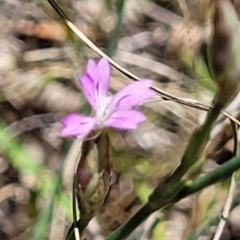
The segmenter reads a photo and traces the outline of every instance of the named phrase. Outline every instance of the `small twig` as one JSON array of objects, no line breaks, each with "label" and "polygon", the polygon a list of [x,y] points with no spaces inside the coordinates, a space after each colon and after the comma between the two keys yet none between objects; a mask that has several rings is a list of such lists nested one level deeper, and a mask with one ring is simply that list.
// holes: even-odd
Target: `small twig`
[{"label": "small twig", "polygon": [[73,224],[75,240],[80,240],[80,233],[78,227],[77,220],[77,198],[76,194],[77,184],[76,179],[77,169],[81,156],[81,150],[78,156],[75,164],[74,171],[73,181],[72,188],[72,202],[73,220]]},{"label": "small twig", "polygon": [[178,0],[179,5],[183,14],[184,18],[184,19],[187,23],[191,18],[188,8],[188,7],[185,0]]},{"label": "small twig", "polygon": [[[192,240],[199,239],[199,237],[203,236],[211,226],[216,225],[219,221],[221,217],[221,214],[216,214],[200,226],[195,229],[187,239],[188,240]],[[240,198],[240,191],[238,191],[235,195],[231,205],[231,209],[230,210],[234,209],[238,204],[239,206]]]},{"label": "small twig", "polygon": [[21,185],[20,184],[12,183],[13,184],[8,184],[0,188],[0,203],[7,199],[8,198],[14,196],[16,192],[16,189],[21,188]]},{"label": "small twig", "polygon": [[5,130],[11,132],[11,137],[14,138],[19,135],[27,131],[33,130],[33,129],[45,127],[58,121],[59,120],[57,120],[60,115],[58,112],[58,114],[54,113],[45,113],[47,114],[42,114],[34,115],[27,117],[24,118],[18,121],[16,121],[9,125]]},{"label": "small twig", "polygon": [[[231,208],[232,202],[233,202],[234,194],[236,187],[236,172],[235,172],[232,174],[230,186],[227,198],[223,208],[222,215],[219,223],[215,234],[213,240],[219,240],[221,237],[223,231],[226,224],[227,219],[228,219]],[[235,157],[238,153],[238,135],[237,131],[238,129],[237,125],[233,122],[231,120],[231,123],[233,131],[233,136],[234,142],[233,151]]]},{"label": "small twig", "polygon": [[221,218],[219,223],[215,234],[213,240],[219,240],[221,238],[224,228],[226,224],[227,219],[228,219],[231,207],[232,202],[233,200],[234,194],[236,187],[236,172],[235,172],[232,174],[230,186],[227,198],[223,209]]},{"label": "small twig", "polygon": [[[54,0],[48,0],[48,1],[61,18],[62,18],[68,27],[89,47],[99,55],[108,59],[109,63],[119,71],[126,76],[131,79],[135,81],[137,81],[141,80],[139,77],[133,74],[124,68],[114,61],[107,55],[102,51],[90,40],[72,23],[63,11],[59,6]],[[205,111],[209,110],[209,107],[205,105],[200,103],[200,104],[196,101],[186,101],[185,99],[176,97],[158,88],[154,87],[152,87],[152,91],[153,90],[162,96],[164,100],[171,100],[190,107],[194,107]]]},{"label": "small twig", "polygon": [[[137,81],[141,80],[139,77],[133,74],[124,68],[114,61],[102,51],[90,40],[72,23],[60,7],[55,1],[56,0],[48,0],[48,1],[53,8],[71,30],[89,47],[99,55],[108,59],[109,63],[119,71],[127,77],[135,81]],[[160,94],[163,100],[169,100],[189,107],[194,108],[205,111],[208,111],[212,109],[212,106],[210,106],[200,103],[199,102],[195,100],[191,100],[177,97],[158,88],[154,87],[151,88],[157,93]],[[233,121],[240,126],[240,122],[232,116],[227,113],[223,111],[221,113],[225,116]]]}]

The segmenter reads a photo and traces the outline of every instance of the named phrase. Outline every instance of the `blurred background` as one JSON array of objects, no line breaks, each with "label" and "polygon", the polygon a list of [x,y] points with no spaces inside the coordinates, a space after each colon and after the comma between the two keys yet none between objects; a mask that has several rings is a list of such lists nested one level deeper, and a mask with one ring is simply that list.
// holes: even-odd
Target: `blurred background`
[{"label": "blurred background", "polygon": [[[91,58],[97,59],[99,57],[69,30],[45,0],[1,0],[0,5],[0,240],[9,240],[47,239],[54,240],[64,239],[72,220],[71,190],[74,164],[80,149],[80,143],[73,139],[64,139],[60,137],[61,125],[58,121],[68,113],[79,111],[85,113],[89,110],[76,78],[76,74],[83,72],[87,62]],[[140,77],[154,80],[156,86],[167,92],[179,97],[198,101],[210,105],[214,94],[214,87],[210,78],[207,65],[207,45],[211,30],[210,20],[211,14],[210,0],[68,0],[57,1],[68,16],[85,35],[123,67]],[[112,187],[106,202],[97,215],[91,222],[86,231],[88,239],[100,240],[119,226],[144,203],[157,181],[168,174],[179,162],[190,137],[195,128],[203,122],[206,112],[184,106],[172,101],[163,101],[160,96],[156,101],[148,102],[141,107],[148,118],[136,131],[128,132],[110,131],[112,168]],[[200,194],[182,200],[168,211],[156,212],[127,239],[186,239],[195,229],[220,211],[225,199],[228,182],[208,188]],[[208,159],[212,160],[206,167],[207,172],[231,157],[231,129],[225,119],[220,119],[208,148]],[[111,91],[115,92],[132,81],[112,68]],[[235,225],[231,224],[231,230],[227,226],[225,239],[237,239],[240,230],[233,231]],[[205,240],[210,239],[215,227],[210,225],[200,238]],[[229,111],[238,117],[235,105]],[[236,10],[239,10],[239,1],[235,1]]]}]

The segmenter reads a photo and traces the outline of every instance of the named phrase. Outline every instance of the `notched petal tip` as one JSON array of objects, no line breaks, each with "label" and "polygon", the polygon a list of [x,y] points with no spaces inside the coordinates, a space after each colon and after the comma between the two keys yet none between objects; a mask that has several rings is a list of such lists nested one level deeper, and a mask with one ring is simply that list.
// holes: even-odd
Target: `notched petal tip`
[{"label": "notched petal tip", "polygon": [[98,96],[98,97],[100,101],[106,97],[109,88],[110,76],[111,74],[110,65],[107,59],[108,58],[101,58],[97,65],[96,72],[97,76],[96,77],[96,89]]},{"label": "notched petal tip", "polygon": [[156,95],[156,91],[155,93],[151,88],[154,82],[153,80],[147,79],[141,79],[140,81],[131,83],[134,85],[131,87],[135,87],[146,93],[147,93],[146,98],[148,98],[152,97]]},{"label": "notched petal tip", "polygon": [[106,57],[99,60],[101,61],[96,62],[93,60],[89,60],[87,66],[86,70],[83,75],[79,75],[77,76],[82,90],[87,100],[96,112],[97,108],[101,106],[101,103],[107,95],[108,89],[109,89],[110,73],[110,65]]},{"label": "notched petal tip", "polygon": [[89,73],[91,73],[95,72],[97,65],[97,63],[92,59],[90,59],[87,64],[86,71],[84,72]]},{"label": "notched petal tip", "polygon": [[121,90],[117,93],[115,95],[112,101],[110,105],[109,103],[109,108],[113,111],[122,110],[133,107],[140,104],[157,94],[152,90],[150,88],[152,85],[153,81],[149,80],[139,80],[141,81],[134,82],[126,86]]},{"label": "notched petal tip", "polygon": [[98,67],[102,66],[101,67],[101,68],[104,67],[109,67],[110,64],[109,63],[108,59],[105,57],[103,57],[98,61],[97,66]]}]

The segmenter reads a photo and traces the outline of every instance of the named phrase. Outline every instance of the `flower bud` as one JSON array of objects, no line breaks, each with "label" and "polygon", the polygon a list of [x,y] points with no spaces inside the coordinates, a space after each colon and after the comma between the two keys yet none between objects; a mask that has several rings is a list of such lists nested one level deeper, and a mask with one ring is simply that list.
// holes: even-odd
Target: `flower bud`
[{"label": "flower bud", "polygon": [[217,88],[217,101],[225,104],[234,98],[238,91],[238,87],[240,79],[240,60],[239,56],[240,50],[240,41],[239,23],[237,15],[234,8],[232,4],[229,0],[215,0],[214,3],[213,32],[211,41],[209,47],[209,62],[213,79],[216,84]]},{"label": "flower bud", "polygon": [[80,214],[81,232],[86,227],[88,223],[94,216],[96,212],[102,205],[109,191],[110,181],[110,169],[109,146],[109,141],[108,136],[106,131],[102,131],[100,135],[96,138],[89,140],[83,142],[81,158],[77,167],[76,177],[77,189],[77,197]]}]

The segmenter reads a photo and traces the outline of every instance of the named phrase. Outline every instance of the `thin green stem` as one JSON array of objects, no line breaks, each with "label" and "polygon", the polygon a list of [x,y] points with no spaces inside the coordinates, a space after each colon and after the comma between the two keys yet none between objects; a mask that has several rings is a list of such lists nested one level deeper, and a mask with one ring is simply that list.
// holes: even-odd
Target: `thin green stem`
[{"label": "thin green stem", "polygon": [[107,46],[105,51],[107,55],[111,57],[114,53],[117,48],[117,44],[120,31],[121,31],[123,16],[123,12],[124,8],[125,0],[118,0],[117,3],[116,12],[117,20],[113,31],[112,34],[111,38],[110,38]]},{"label": "thin green stem", "polygon": [[193,135],[186,150],[182,159],[181,163],[174,173],[171,178],[171,182],[175,182],[180,180],[182,178],[192,165],[196,163],[199,159],[208,141],[211,130],[214,123],[218,117],[223,107],[223,105],[217,104],[215,104],[212,110],[208,112],[207,118],[205,122]]},{"label": "thin green stem", "polygon": [[178,196],[181,199],[187,196],[197,192],[208,186],[209,186],[217,182],[222,181],[226,179],[232,175],[232,173],[240,168],[240,156],[233,158],[217,168],[213,171],[209,173],[204,176],[200,177],[195,180],[188,186],[182,189]]},{"label": "thin green stem", "polygon": [[133,230],[134,229],[147,218],[150,214],[154,212],[154,210],[147,204],[145,204],[129,219],[124,223],[117,229],[107,237],[106,236],[105,240],[118,240],[123,239],[129,235]]},{"label": "thin green stem", "polygon": [[[209,173],[204,176],[198,178],[190,183],[188,181],[184,182],[184,181],[180,182],[181,187],[177,194],[175,194],[177,188],[171,188],[172,190],[167,194],[165,199],[160,200],[158,205],[158,209],[153,209],[149,203],[146,204],[134,215],[121,226],[107,237],[105,240],[121,240],[125,238],[140,224],[155,211],[160,209],[171,205],[186,197],[203,189],[211,185],[224,180],[230,176],[235,171],[240,168],[240,157],[235,157],[219,167],[213,171]],[[175,196],[176,197],[167,199],[169,195]],[[164,189],[163,190],[164,193]]]},{"label": "thin green stem", "polygon": [[216,120],[219,115],[222,108],[223,108],[223,104],[216,103],[213,108],[208,114],[206,120],[202,126],[194,133],[189,142],[189,144],[182,158],[181,163],[174,171],[157,185],[152,193],[149,198],[149,204],[151,204],[153,208],[158,209],[166,202],[170,201],[175,198],[184,186],[182,184],[181,179],[186,173],[199,159],[208,141],[211,130],[213,124]]}]

